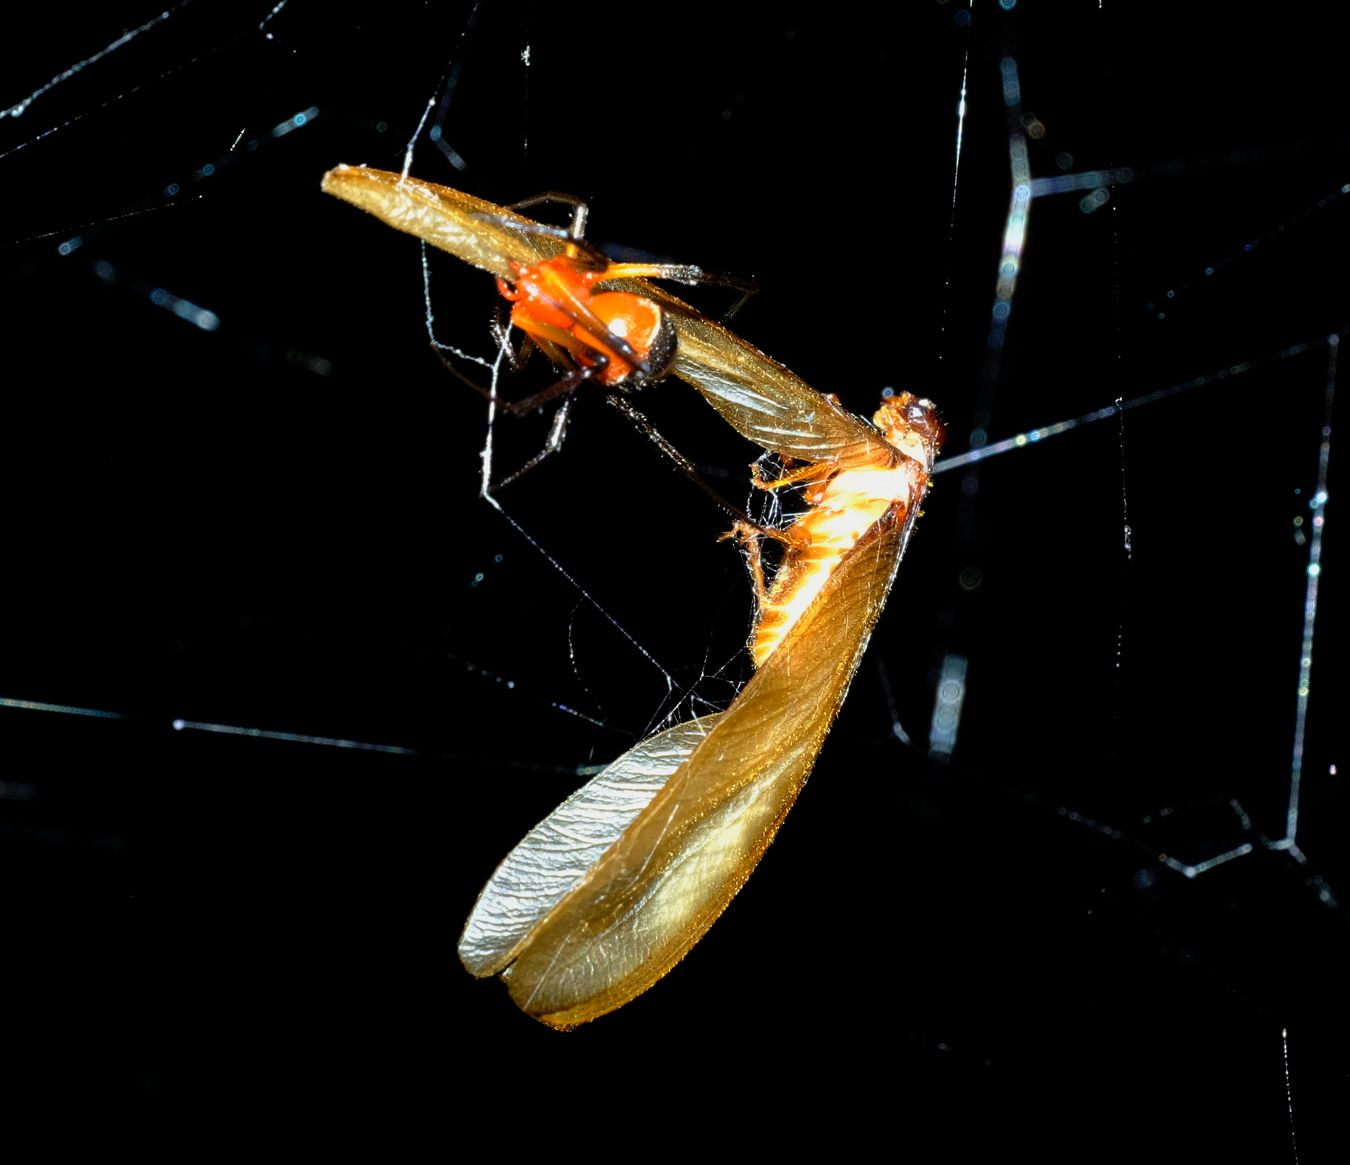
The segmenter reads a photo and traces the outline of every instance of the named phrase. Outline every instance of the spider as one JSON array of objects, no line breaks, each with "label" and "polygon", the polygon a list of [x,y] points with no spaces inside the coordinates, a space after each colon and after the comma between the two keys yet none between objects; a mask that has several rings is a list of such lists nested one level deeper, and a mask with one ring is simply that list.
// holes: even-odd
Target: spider
[{"label": "spider", "polygon": [[[553,384],[521,400],[497,403],[501,410],[515,416],[528,414],[561,397],[543,448],[521,468],[496,483],[497,489],[513,482],[563,446],[575,389],[590,380],[605,388],[607,401],[617,408],[703,489],[707,488],[690,462],[667,442],[625,396],[666,375],[676,354],[677,334],[670,315],[677,302],[624,290],[594,290],[622,279],[665,279],[689,284],[712,283],[730,287],[741,294],[723,318],[733,316],[755,290],[753,286],[725,275],[707,273],[695,265],[615,262],[584,240],[588,205],[572,195],[548,192],[512,205],[512,211],[547,203],[560,203],[573,207],[572,223],[566,229],[531,223],[529,231],[563,239],[563,253],[531,263],[510,260],[511,278],[497,277],[498,290],[512,306],[508,322],[565,374]],[[512,353],[503,327],[499,336],[514,366],[523,362],[529,348]],[[719,497],[717,502],[739,519],[744,516]]]}]

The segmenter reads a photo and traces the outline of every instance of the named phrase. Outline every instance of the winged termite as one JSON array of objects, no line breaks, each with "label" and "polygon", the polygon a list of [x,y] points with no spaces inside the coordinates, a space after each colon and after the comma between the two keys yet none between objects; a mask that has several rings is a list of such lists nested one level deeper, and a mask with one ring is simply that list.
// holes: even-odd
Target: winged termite
[{"label": "winged termite", "polygon": [[[560,806],[510,853],[481,892],[461,937],[460,956],[472,974],[502,976],[520,1008],[549,1025],[564,1029],[608,1013],[647,989],[689,951],[736,894],[768,846],[814,765],[888,594],[926,490],[943,429],[931,404],[904,393],[884,402],[869,426],[731,333],[643,280],[623,278],[613,288],[656,301],[670,315],[677,341],[670,369],[694,385],[739,432],[797,467],[763,489],[806,482],[808,509],[781,531],[741,525],[737,532],[749,545],[759,604],[753,648],[757,671],[725,712],[667,728],[635,746]],[[324,188],[508,280],[532,278],[566,250],[567,241],[514,214],[458,192],[363,169],[340,168],[325,175]],[[757,545],[764,536],[783,542],[783,559],[769,584],[762,577]],[[635,369],[630,353],[591,332],[612,358]],[[565,333],[584,319],[579,311],[558,322]]]},{"label": "winged termite", "polygon": [[[833,556],[812,596],[802,605],[792,581],[808,577],[809,542],[792,543],[778,577],[790,580],[777,597],[772,586],[758,622],[761,629],[771,617],[783,625],[756,672],[724,714],[679,725],[645,740],[607,768],[528,835],[488,881],[466,925],[459,949],[466,967],[476,975],[501,974],[520,1008],[553,1027],[568,1028],[618,1008],[655,983],[697,942],[743,884],[773,838],[814,764],[886,599],[925,491],[941,430],[929,406],[909,399],[880,411],[901,414],[897,435],[920,456],[900,454],[895,470],[858,470],[871,476],[890,472],[883,489],[889,495],[849,548]],[[818,513],[846,522],[845,511],[831,511],[823,500],[796,523]]]}]

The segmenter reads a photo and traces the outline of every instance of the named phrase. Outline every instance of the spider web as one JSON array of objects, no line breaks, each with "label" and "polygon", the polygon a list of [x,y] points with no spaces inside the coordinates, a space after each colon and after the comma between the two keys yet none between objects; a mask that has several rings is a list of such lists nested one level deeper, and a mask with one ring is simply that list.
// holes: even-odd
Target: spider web
[{"label": "spider web", "polygon": [[[9,887],[38,917],[16,931],[14,982],[32,998],[33,1076],[152,1110],[200,1109],[260,1055],[259,1089],[451,1113],[598,1102],[620,1127],[668,1094],[658,1064],[683,1085],[712,1077],[730,1045],[759,1050],[714,1096],[810,1095],[837,1138],[895,1131],[916,1145],[996,1139],[1079,1158],[1109,1143],[1292,1159],[1291,1109],[1301,1160],[1338,1141],[1347,960],[1344,761],[1332,706],[1343,668],[1336,510],[1316,507],[1336,333],[1345,325],[1346,153],[1331,52],[1304,26],[1224,24],[1193,37],[1140,10],[937,4],[871,25],[746,18],[689,5],[650,38],[610,13],[387,4],[356,22],[304,3],[250,8],[201,1],[74,20],[60,6],[24,12],[7,43],[0,163],[7,179],[9,610],[0,662],[0,846]],[[586,196],[597,244],[756,277],[762,289],[736,330],[859,413],[890,383],[938,399],[952,433],[947,461],[865,664],[797,813],[728,915],[667,982],[611,1019],[563,1040],[518,1019],[502,992],[460,974],[452,949],[464,913],[493,863],[582,777],[668,717],[725,704],[743,679],[749,590],[716,510],[599,401],[580,399],[565,449],[502,496],[508,512],[594,600],[593,604],[476,494],[484,410],[428,353],[417,246],[319,195],[319,174],[344,160],[396,169],[431,94],[412,172],[504,203],[549,188]],[[753,454],[683,384],[646,391],[639,405],[738,504]],[[433,255],[430,299],[440,339],[489,357],[490,280]],[[543,440],[546,419],[497,430],[499,455],[523,463]],[[1324,517],[1316,620],[1305,619],[1316,518]],[[1295,740],[1301,741],[1297,855],[1286,846]],[[450,1064],[473,1066],[476,1081],[447,1087]],[[998,457],[956,461],[1031,433]]]}]

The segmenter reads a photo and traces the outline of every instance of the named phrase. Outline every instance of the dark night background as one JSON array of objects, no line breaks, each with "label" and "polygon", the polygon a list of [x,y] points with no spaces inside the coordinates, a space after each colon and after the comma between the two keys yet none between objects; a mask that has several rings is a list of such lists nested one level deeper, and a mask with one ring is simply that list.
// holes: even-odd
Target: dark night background
[{"label": "dark night background", "polygon": [[[8,1073],[68,1112],[241,1130],[278,1109],[314,1145],[356,1136],[507,1146],[663,1137],[679,1152],[716,1118],[745,1146],[816,1134],[843,1154],[877,1143],[921,1160],[975,1146],[1061,1158],[1292,1160],[1281,1032],[1288,1036],[1299,1159],[1339,1160],[1347,1098],[1348,805],[1335,690],[1345,679],[1335,443],[1298,837],[1307,865],[1261,844],[1284,833],[1314,486],[1333,332],[1345,326],[1350,166],[1338,45],[1304,14],[1258,25],[1222,7],[1199,33],[1169,23],[1165,6],[925,4],[882,18],[852,8],[728,18],[725,6],[484,6],[466,34],[466,5],[382,3],[358,18],[294,0],[259,31],[269,7],[199,0],[0,123],[3,186],[5,618],[0,628],[0,941]],[[502,202],[562,189],[590,199],[593,242],[755,278],[761,289],[734,328],[856,412],[871,413],[883,385],[919,389],[943,406],[955,456],[982,424],[992,441],[1205,376],[1205,385],[939,478],[871,648],[803,798],[751,882],[684,964],[626,1009],[567,1036],[543,1029],[460,968],[453,947],[476,892],[506,850],[582,779],[692,700],[723,706],[743,680],[751,594],[721,514],[597,397],[580,401],[564,451],[501,496],[508,511],[667,672],[668,681],[475,492],[486,409],[428,350],[417,244],[318,192],[320,175],[339,161],[393,169],[449,62],[457,83],[441,129],[465,170],[423,136],[412,173]],[[1083,190],[1035,199],[1002,356],[988,342],[1011,179],[1002,59],[1015,60],[1032,178],[1132,167],[1091,213]],[[3,45],[6,106],[162,9],[125,2],[84,17],[53,4],[25,12]],[[750,449],[675,380],[639,403],[731,499],[744,502]],[[440,339],[488,355],[492,280],[436,255],[430,288]],[[942,658],[970,661],[956,752],[940,763],[925,748]],[[393,746],[395,752],[183,729],[174,720]],[[520,464],[543,439],[542,420],[499,430],[499,457]],[[1190,880],[1158,857],[1197,863],[1247,841],[1254,853]],[[952,210],[957,102],[967,61],[969,113]],[[179,318],[159,289],[216,315],[214,331]],[[18,706],[17,701],[117,713],[100,718]]]}]

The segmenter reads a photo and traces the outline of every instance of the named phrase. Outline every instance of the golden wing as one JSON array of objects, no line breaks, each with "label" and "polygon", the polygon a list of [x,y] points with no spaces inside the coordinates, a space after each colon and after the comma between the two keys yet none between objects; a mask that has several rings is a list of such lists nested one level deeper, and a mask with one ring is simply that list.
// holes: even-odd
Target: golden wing
[{"label": "golden wing", "polygon": [[566,896],[642,812],[672,774],[676,772],[723,714],[719,713],[692,720],[652,735],[618,758],[567,799],[523,839],[500,864],[482,890],[465,925],[458,948],[464,967],[479,977],[502,972],[518,954],[532,931]]},{"label": "golden wing", "polygon": [[[616,839],[596,858],[593,847],[574,845],[577,809],[595,810],[602,798],[570,799],[509,856],[482,894],[465,932],[460,951],[475,974],[500,973],[520,1009],[551,1026],[564,1029],[598,1017],[626,1003],[656,982],[698,941],[739,890],[765,851],[811,771],[884,604],[918,510],[917,497],[902,520],[899,505],[874,524],[840,564],[819,596],[724,714],[658,733],[614,764],[646,776],[688,750],[682,762],[660,780],[646,805],[634,815],[618,814],[606,832]],[[522,917],[510,902],[519,882],[502,871],[537,863],[548,903]],[[497,925],[487,918],[515,914],[486,943],[480,936]],[[531,838],[551,838],[554,848],[533,844]]]},{"label": "golden wing", "polygon": [[[645,280],[624,279],[603,285],[653,298],[668,310],[679,340],[671,371],[695,386],[732,427],[753,443],[791,460],[836,463],[842,468],[875,463],[879,452],[889,450],[877,430],[723,327],[702,316],[694,308]],[[363,167],[339,166],[324,175],[321,189],[375,215],[384,222],[504,279],[513,278],[511,263],[533,264],[563,252],[565,240],[540,230],[535,222],[510,210],[453,189]]]}]

